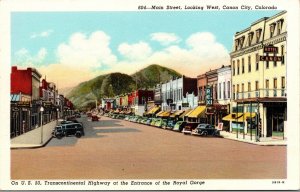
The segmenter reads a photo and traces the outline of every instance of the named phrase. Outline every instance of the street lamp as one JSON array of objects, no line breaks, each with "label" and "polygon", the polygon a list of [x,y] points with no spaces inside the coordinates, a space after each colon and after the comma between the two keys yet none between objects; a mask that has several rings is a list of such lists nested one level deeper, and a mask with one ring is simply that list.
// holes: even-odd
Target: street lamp
[{"label": "street lamp", "polygon": [[43,116],[44,108],[41,106],[40,110],[41,114],[41,144],[43,144]]},{"label": "street lamp", "polygon": [[59,108],[56,108],[57,114],[56,113],[57,121],[57,125],[58,123],[59,112]]}]

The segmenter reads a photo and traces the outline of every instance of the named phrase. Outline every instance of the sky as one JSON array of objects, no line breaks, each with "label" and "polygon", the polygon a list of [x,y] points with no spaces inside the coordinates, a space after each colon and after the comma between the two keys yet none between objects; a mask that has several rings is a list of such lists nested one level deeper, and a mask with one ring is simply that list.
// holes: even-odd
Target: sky
[{"label": "sky", "polygon": [[47,80],[55,83],[61,88],[73,87],[79,83],[93,78],[99,75],[114,72],[119,72],[131,74],[151,64],[159,64],[173,69],[189,77],[195,77],[209,70],[230,64],[230,54],[232,47],[234,34],[248,27],[259,18],[273,16],[280,11],[210,11],[150,12],[111,12],[107,11],[97,12],[13,12],[11,16],[11,59],[12,65],[22,68],[35,67]]}]

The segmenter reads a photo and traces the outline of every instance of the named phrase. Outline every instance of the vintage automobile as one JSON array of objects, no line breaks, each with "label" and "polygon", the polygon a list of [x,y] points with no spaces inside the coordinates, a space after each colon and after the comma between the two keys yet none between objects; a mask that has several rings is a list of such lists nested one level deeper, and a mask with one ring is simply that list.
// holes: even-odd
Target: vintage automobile
[{"label": "vintage automobile", "polygon": [[213,126],[214,125],[206,124],[199,124],[196,129],[195,128],[192,132],[193,135],[208,136],[208,135],[213,136],[220,136],[220,131]]},{"label": "vintage automobile", "polygon": [[177,123],[175,124],[173,129],[171,130],[175,131],[182,132],[183,129],[187,122],[183,121],[177,121],[179,122],[175,122]]},{"label": "vintage automobile", "polygon": [[193,130],[197,127],[199,123],[193,122],[188,122],[184,127],[182,131],[182,133],[187,134],[191,134]]},{"label": "vintage automobile", "polygon": [[65,136],[75,135],[78,139],[79,138],[82,136],[84,136],[84,132],[83,125],[80,123],[72,123],[68,124],[62,124],[58,126],[56,126],[52,133],[54,137],[60,139]]},{"label": "vintage automobile", "polygon": [[92,121],[99,121],[99,117],[97,115],[93,115],[91,118]]},{"label": "vintage automobile", "polygon": [[152,121],[152,118],[148,118],[146,122],[145,123],[146,125],[150,125]]},{"label": "vintage automobile", "polygon": [[163,119],[160,118],[156,119],[154,126],[162,128],[166,127],[167,121],[167,119]]},{"label": "vintage automobile", "polygon": [[168,129],[172,130],[174,127],[176,123],[175,120],[168,120],[166,125],[166,129]]}]

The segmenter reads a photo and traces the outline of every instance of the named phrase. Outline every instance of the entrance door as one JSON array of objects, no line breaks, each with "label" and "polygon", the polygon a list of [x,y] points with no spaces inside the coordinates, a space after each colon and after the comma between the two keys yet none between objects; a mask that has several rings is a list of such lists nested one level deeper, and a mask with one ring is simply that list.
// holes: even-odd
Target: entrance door
[{"label": "entrance door", "polygon": [[269,108],[267,110],[267,128],[266,126],[267,130],[267,134],[266,137],[272,137],[272,125],[273,127],[272,122],[272,110],[273,109]]}]

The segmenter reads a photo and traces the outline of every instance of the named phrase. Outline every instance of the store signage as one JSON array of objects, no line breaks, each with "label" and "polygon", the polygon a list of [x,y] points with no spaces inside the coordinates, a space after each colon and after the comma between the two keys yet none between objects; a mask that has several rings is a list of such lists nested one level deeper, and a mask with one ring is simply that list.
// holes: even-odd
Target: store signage
[{"label": "store signage", "polygon": [[17,107],[28,107],[29,109],[30,105],[30,101],[20,101],[17,103]]},{"label": "store signage", "polygon": [[260,56],[260,61],[283,61],[283,56]]},{"label": "store signage", "polygon": [[265,46],[263,49],[264,53],[278,53],[278,47],[270,46]]},{"label": "store signage", "polygon": [[46,101],[43,102],[43,107],[47,108],[51,108],[52,106],[52,102]]},{"label": "store signage", "polygon": [[211,87],[209,86],[208,86],[205,91],[206,93],[206,105],[212,105],[213,102],[212,95]]},{"label": "store signage", "polygon": [[189,107],[189,103],[182,103],[182,107]]},{"label": "store signage", "polygon": [[19,111],[19,108],[14,107],[13,109],[12,107],[12,111],[16,112]]}]

